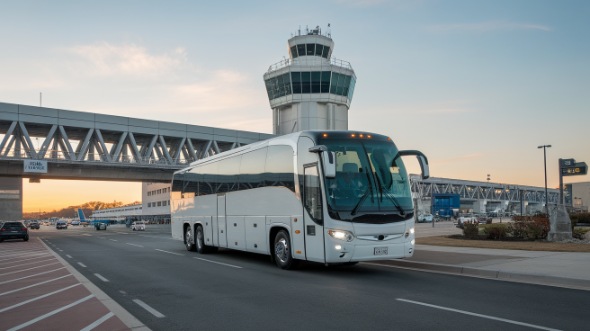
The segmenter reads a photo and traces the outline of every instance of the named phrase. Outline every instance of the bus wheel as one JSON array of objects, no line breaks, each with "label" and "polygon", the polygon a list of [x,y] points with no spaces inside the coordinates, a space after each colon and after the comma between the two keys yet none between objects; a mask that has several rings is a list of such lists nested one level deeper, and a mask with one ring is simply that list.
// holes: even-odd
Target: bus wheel
[{"label": "bus wheel", "polygon": [[296,262],[293,258],[291,254],[290,240],[288,233],[284,230],[280,230],[276,235],[274,241],[274,259],[277,266],[283,269],[291,269],[295,267]]},{"label": "bus wheel", "polygon": [[204,236],[203,229],[201,225],[197,225],[195,240],[196,247],[196,251],[201,254],[206,253],[206,248],[204,242]]},{"label": "bus wheel", "polygon": [[185,245],[188,251],[195,251],[195,245],[193,242],[193,238],[191,231],[191,227],[189,226],[188,225],[185,229]]}]

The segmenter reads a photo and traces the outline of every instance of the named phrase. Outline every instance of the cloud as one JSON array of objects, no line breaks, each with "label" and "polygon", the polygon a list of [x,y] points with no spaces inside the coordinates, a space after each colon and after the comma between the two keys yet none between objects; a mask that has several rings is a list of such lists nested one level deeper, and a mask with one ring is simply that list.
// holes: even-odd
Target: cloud
[{"label": "cloud", "polygon": [[427,30],[434,32],[452,32],[456,31],[463,32],[483,32],[504,31],[529,30],[546,31],[544,32],[552,31],[552,28],[543,25],[524,23],[520,23],[497,21],[487,21],[489,22],[469,23],[460,23],[452,24],[432,25],[427,27]]},{"label": "cloud", "polygon": [[135,45],[115,45],[105,42],[93,44],[76,46],[66,50],[77,56],[80,62],[79,65],[84,66],[87,73],[100,76],[128,75],[135,76],[158,75],[175,69],[186,64],[186,51],[182,48],[177,48],[166,54],[154,55],[149,53],[145,48]]}]

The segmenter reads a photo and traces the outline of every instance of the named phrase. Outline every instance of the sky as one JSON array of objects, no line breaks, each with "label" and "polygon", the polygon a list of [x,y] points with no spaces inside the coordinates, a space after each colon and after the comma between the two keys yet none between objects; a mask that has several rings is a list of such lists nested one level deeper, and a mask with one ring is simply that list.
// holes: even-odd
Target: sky
[{"label": "sky", "polygon": [[[272,114],[262,77],[271,65],[288,57],[287,40],[300,29],[319,27],[330,32],[335,45],[332,57],[350,62],[358,78],[349,112],[349,129],[380,133],[392,137],[400,149],[418,149],[429,157],[431,176],[480,181],[521,185],[544,186],[544,157],[539,145],[553,145],[547,151],[548,187],[555,188],[559,184],[558,158],[569,158],[590,163],[590,140],[588,136],[590,108],[590,1],[498,0],[463,1],[421,0],[411,1],[379,0],[219,1],[0,1],[0,76],[0,102],[82,111],[268,133],[272,133]],[[142,199],[140,183],[109,183],[43,180],[41,184],[24,183],[24,211],[51,209],[42,196],[63,194],[64,206],[93,200],[130,202]],[[566,183],[589,181],[588,175],[563,178]],[[93,192],[89,197],[70,193],[81,188]],[[410,171],[418,173],[417,164],[410,164]]]}]

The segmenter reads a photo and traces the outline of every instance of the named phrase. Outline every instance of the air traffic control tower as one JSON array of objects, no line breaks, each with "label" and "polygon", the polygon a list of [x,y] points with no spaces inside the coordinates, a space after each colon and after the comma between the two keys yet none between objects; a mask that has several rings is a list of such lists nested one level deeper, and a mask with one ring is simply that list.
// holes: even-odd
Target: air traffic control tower
[{"label": "air traffic control tower", "polygon": [[264,75],[264,79],[271,107],[273,111],[273,134],[280,135],[305,130],[348,130],[348,112],[353,95],[356,77],[350,63],[332,58],[334,43],[329,32],[322,34],[321,29],[317,27],[302,34],[301,30],[288,40],[289,58],[270,66],[268,70]]}]

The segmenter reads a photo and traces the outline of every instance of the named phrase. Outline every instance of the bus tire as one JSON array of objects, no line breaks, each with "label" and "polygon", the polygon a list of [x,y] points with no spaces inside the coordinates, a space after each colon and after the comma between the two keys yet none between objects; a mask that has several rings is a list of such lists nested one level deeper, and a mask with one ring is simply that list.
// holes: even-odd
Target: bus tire
[{"label": "bus tire", "polygon": [[193,241],[193,235],[191,230],[191,226],[190,225],[185,227],[185,233],[184,237],[186,249],[189,251],[195,251],[195,245]]},{"label": "bus tire", "polygon": [[200,224],[196,226],[195,235],[195,239],[196,251],[201,254],[207,253],[207,251],[206,247],[204,243],[204,233],[203,228]]},{"label": "bus tire", "polygon": [[287,270],[292,269],[296,266],[296,262],[291,253],[291,247],[289,234],[285,230],[281,230],[277,232],[274,241],[273,249],[274,259],[276,264],[279,268]]}]

